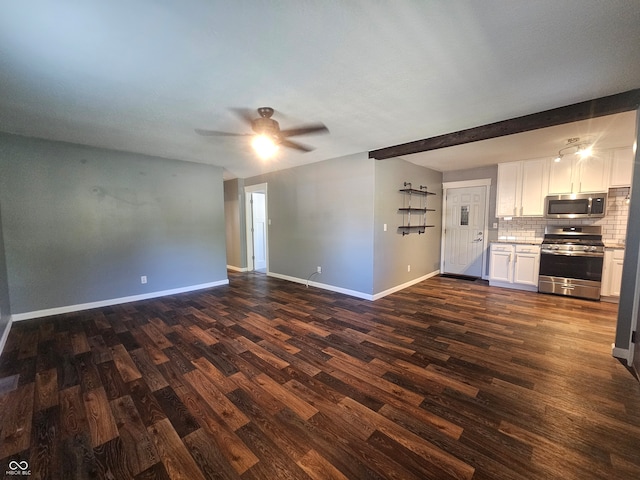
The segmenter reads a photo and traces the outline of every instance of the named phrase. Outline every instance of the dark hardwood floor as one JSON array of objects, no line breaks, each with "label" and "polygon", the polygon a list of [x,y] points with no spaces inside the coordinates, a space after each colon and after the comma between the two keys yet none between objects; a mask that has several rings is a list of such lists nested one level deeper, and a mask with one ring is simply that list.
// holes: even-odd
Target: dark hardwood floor
[{"label": "dark hardwood floor", "polygon": [[486,283],[436,277],[373,303],[260,275],[230,273],[230,286],[14,324],[0,362],[0,475],[28,465],[32,478],[53,479],[326,479],[640,479],[640,385],[610,353],[615,330],[616,305],[488,287]]}]

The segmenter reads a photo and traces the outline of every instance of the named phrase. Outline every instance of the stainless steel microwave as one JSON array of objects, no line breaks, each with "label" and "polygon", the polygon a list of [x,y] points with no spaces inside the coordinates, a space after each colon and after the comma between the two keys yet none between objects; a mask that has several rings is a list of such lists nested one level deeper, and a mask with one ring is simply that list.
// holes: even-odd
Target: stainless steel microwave
[{"label": "stainless steel microwave", "polygon": [[594,218],[603,217],[605,216],[607,197],[607,193],[595,193],[593,194],[567,194],[547,196],[545,200],[545,217],[552,219]]}]

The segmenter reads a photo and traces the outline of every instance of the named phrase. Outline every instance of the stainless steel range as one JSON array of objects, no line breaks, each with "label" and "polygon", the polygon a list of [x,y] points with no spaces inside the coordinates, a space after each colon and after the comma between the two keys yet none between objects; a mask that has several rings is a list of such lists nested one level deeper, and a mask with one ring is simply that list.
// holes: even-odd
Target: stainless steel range
[{"label": "stainless steel range", "polygon": [[596,300],[600,298],[601,283],[604,254],[604,247],[600,226],[572,226],[568,227],[554,226],[548,226],[545,230],[545,234],[541,248],[538,292],[572,296]]}]

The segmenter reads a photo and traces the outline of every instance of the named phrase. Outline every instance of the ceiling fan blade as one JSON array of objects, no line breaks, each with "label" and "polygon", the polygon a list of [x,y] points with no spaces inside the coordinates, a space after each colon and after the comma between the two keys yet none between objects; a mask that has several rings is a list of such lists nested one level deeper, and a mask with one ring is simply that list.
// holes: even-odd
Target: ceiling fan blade
[{"label": "ceiling fan blade", "polygon": [[218,131],[213,130],[195,129],[195,132],[200,135],[205,136],[250,136],[253,134],[242,133],[238,133]]},{"label": "ceiling fan blade", "polygon": [[315,149],[312,147],[295,142],[285,139],[280,139],[282,140],[278,143],[281,145],[290,148],[298,150],[304,152],[309,152]]},{"label": "ceiling fan blade", "polygon": [[240,108],[231,108],[232,111],[240,118],[248,124],[251,125],[253,121],[257,116],[256,109]]},{"label": "ceiling fan blade", "polygon": [[315,124],[303,125],[299,127],[295,128],[287,129],[279,131],[282,137],[288,137],[302,135],[311,134],[328,133],[329,131],[325,125],[321,123],[317,123]]}]

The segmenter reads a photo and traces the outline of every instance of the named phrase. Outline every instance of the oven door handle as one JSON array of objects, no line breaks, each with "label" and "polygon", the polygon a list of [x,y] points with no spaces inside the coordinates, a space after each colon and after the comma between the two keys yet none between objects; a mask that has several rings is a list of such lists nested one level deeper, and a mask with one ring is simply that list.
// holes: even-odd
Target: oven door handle
[{"label": "oven door handle", "polygon": [[543,249],[540,253],[545,255],[566,256],[571,256],[592,257],[596,258],[600,257],[604,257],[604,253],[584,252],[579,251],[571,252],[562,252],[562,253],[555,251],[547,250]]}]

